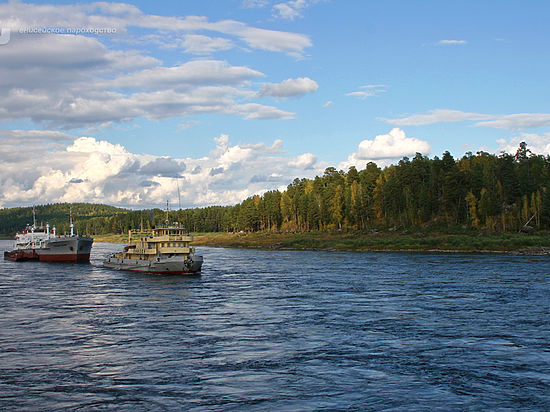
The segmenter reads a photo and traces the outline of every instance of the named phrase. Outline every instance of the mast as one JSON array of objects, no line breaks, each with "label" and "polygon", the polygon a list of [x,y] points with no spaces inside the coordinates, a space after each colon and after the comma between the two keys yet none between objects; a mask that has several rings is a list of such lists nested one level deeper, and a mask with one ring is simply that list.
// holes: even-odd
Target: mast
[{"label": "mast", "polygon": [[74,236],[74,227],[72,213],[72,209],[70,206],[70,236]]},{"label": "mast", "polygon": [[177,186],[178,194],[178,206],[179,206],[178,210],[181,210],[181,200],[179,184],[179,180],[177,176],[176,177]]},{"label": "mast", "polygon": [[167,226],[169,222],[169,215],[168,217],[169,207],[169,202],[167,199],[166,204],[166,215],[165,222]]}]

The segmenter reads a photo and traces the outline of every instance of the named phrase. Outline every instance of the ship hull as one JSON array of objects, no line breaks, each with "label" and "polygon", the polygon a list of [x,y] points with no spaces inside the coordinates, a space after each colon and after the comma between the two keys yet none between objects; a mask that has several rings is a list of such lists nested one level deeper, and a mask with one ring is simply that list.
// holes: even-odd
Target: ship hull
[{"label": "ship hull", "polygon": [[38,250],[39,260],[43,262],[57,262],[80,263],[85,263],[89,262],[93,239],[88,237],[73,236],[64,238],[64,237],[52,239],[47,242],[44,248]]},{"label": "ship hull", "polygon": [[12,261],[32,261],[51,262],[84,263],[88,263],[90,259],[90,254],[93,242],[93,239],[88,237],[74,236],[70,237],[55,238],[47,240],[42,248],[26,249],[18,249],[4,252],[4,259]]},{"label": "ship hull", "polygon": [[105,267],[113,269],[154,274],[166,274],[189,275],[199,274],[201,271],[203,260],[201,256],[194,256],[188,259],[192,260],[192,264],[187,263],[183,256],[175,256],[168,258],[161,258],[153,261],[127,258],[123,259],[112,256],[105,259],[103,263]]},{"label": "ship hull", "polygon": [[4,259],[6,260],[18,262],[19,261],[28,261],[39,260],[39,256],[34,249],[27,249],[29,250],[22,249],[18,249],[20,250],[6,251],[4,253]]}]

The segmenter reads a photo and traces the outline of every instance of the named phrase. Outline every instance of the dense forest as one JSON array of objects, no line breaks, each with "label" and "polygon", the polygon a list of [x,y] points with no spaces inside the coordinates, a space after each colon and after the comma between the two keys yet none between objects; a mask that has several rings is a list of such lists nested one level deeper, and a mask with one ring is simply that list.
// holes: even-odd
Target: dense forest
[{"label": "dense forest", "polygon": [[[396,164],[382,169],[370,161],[362,171],[352,167],[345,171],[327,168],[323,175],[310,179],[295,179],[283,193],[276,190],[251,197],[234,206],[217,206],[171,211],[169,220],[182,222],[192,232],[243,231],[281,231],[285,232],[397,230],[435,227],[442,228],[462,227],[498,232],[545,229],[550,229],[550,156],[536,155],[529,150],[525,143],[521,143],[515,154],[502,153],[498,155],[483,152],[469,153],[457,160],[448,152],[432,159],[418,153],[411,159],[405,157]],[[165,213],[160,209],[133,211],[100,205],[79,204],[82,209],[77,209],[73,204],[73,212],[77,217],[75,224],[79,232],[93,235],[126,232],[129,228],[150,227],[165,221]],[[21,222],[28,223],[28,207],[26,220],[12,218],[12,211],[18,211],[20,217],[25,208],[0,210],[0,233],[11,233],[22,227]],[[67,205],[48,205],[60,214],[68,214]]]},{"label": "dense forest", "polygon": [[[124,214],[129,210],[101,204],[79,203],[58,203],[35,206],[36,225],[40,225],[48,223],[52,226],[56,226],[59,233],[65,233],[69,231],[70,221],[69,214],[72,212],[77,228],[83,229],[85,222],[91,219],[112,219],[118,214]],[[18,207],[14,208],[0,209],[0,233],[6,235],[12,235],[17,231],[24,229],[27,225],[33,223],[32,207]]]}]

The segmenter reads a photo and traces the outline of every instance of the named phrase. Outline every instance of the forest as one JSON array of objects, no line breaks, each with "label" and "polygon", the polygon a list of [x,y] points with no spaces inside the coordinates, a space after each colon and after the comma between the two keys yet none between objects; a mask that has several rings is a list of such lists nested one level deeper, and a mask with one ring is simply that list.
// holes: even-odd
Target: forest
[{"label": "forest", "polygon": [[[381,168],[371,161],[361,171],[352,166],[346,172],[330,167],[313,179],[297,178],[282,192],[274,190],[250,197],[233,206],[216,206],[170,211],[170,221],[180,221],[190,232],[247,232],[266,231],[289,232],[329,232],[344,231],[415,230],[435,227],[442,231],[457,227],[496,232],[533,231],[550,228],[550,156],[538,155],[531,152],[525,143],[521,143],[515,154],[502,153],[498,155],[485,152],[467,153],[457,160],[447,151],[440,157],[430,158],[418,153],[412,159],[405,157],[396,164]],[[149,228],[165,221],[165,211],[158,209],[132,211],[103,205],[72,204],[77,232],[92,235],[123,233],[130,228]],[[29,208],[0,209],[0,233],[11,234],[29,222]],[[55,221],[62,232],[68,230],[68,219],[60,220],[62,214],[68,215],[68,205],[42,205],[43,210],[37,209],[37,216]]]},{"label": "forest", "polygon": [[[79,203],[57,203],[55,204],[38,205],[34,207],[37,225],[44,225],[48,222],[52,227],[56,226],[59,233],[65,233],[69,231],[70,221],[70,214],[71,212],[78,229],[83,233],[85,222],[91,219],[112,219],[118,214],[125,214],[129,210],[101,204]],[[26,226],[33,223],[33,207],[16,207],[10,208],[0,209],[0,234],[12,236],[18,231],[23,230]]]}]

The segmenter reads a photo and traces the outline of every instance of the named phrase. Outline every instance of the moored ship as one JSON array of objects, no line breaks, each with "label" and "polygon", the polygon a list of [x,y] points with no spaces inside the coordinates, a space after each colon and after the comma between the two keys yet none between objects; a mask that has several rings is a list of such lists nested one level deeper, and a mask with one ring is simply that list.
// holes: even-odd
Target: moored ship
[{"label": "moored ship", "polygon": [[[194,237],[186,233],[185,229],[176,223],[171,225],[167,223],[148,232],[139,232],[140,238],[133,244],[126,246],[122,252],[115,253],[107,257],[103,262],[104,266],[113,269],[159,274],[196,274],[201,272],[203,257],[195,255],[195,249],[189,246]],[[129,236],[129,243],[131,239],[131,230]]]},{"label": "moored ship", "polygon": [[72,213],[70,219],[70,235],[57,236],[55,226],[51,231],[48,223],[46,226],[37,226],[35,215],[33,209],[33,225],[27,225],[25,230],[18,232],[15,236],[15,244],[13,250],[4,252],[4,259],[14,261],[26,261],[33,260],[45,262],[67,262],[84,263],[89,262],[93,239],[89,237],[74,235],[74,225],[72,219]]}]

